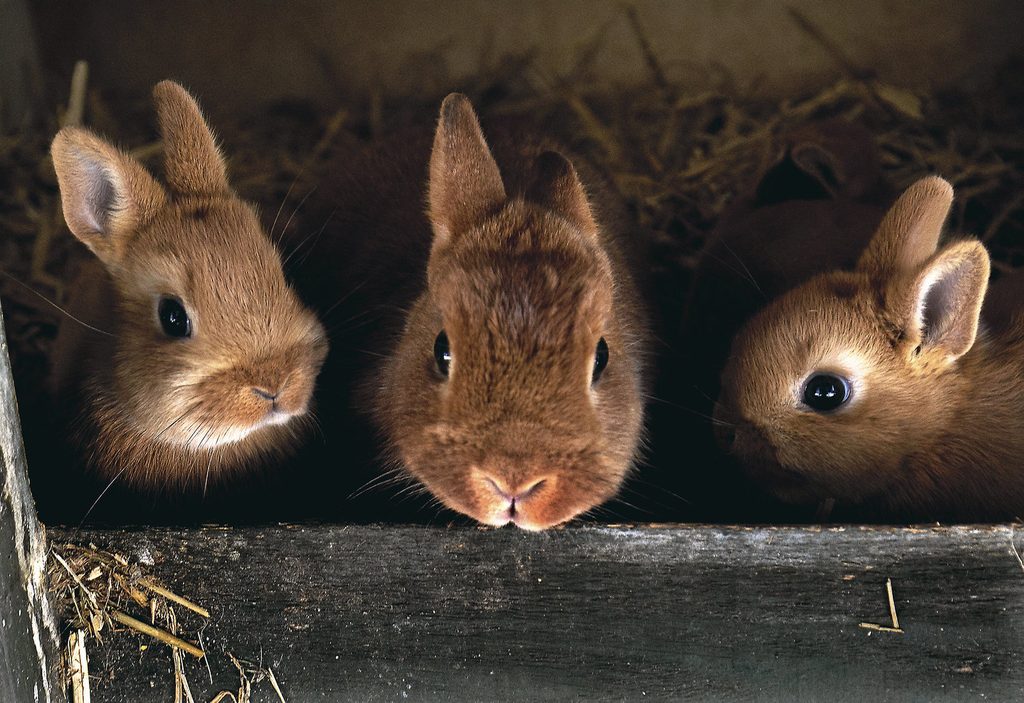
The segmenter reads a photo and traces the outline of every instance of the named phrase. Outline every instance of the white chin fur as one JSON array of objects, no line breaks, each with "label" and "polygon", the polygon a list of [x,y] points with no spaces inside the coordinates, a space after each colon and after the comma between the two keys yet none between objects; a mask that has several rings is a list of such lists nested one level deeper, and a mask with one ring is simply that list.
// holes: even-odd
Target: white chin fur
[{"label": "white chin fur", "polygon": [[263,417],[259,422],[247,427],[234,427],[215,433],[211,433],[207,436],[198,439],[201,441],[194,441],[189,445],[195,449],[213,449],[242,441],[254,432],[267,426],[287,424],[295,415],[274,411]]},{"label": "white chin fur", "polygon": [[491,527],[502,527],[512,522],[511,518],[508,516],[507,511],[503,511],[490,516],[486,519],[479,521]]}]

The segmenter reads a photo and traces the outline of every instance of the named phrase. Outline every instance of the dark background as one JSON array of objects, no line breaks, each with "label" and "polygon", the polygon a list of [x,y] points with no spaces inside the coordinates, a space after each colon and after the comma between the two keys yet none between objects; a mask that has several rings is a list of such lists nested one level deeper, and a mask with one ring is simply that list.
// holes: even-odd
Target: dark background
[{"label": "dark background", "polygon": [[[737,0],[709,3],[536,0],[512,4],[481,2],[145,2],[7,4],[0,19],[3,139],[0,154],[0,261],[8,275],[0,284],[35,489],[44,519],[78,523],[103,487],[77,480],[74,455],[63,454],[50,424],[55,406],[42,391],[59,314],[36,294],[63,304],[70,274],[86,254],[65,230],[46,147],[64,119],[73,65],[83,59],[90,65],[83,121],[160,171],[149,89],[160,79],[174,78],[193,90],[221,138],[239,194],[259,204],[269,229],[280,211],[285,237],[315,229],[316,193],[330,177],[330,160],[411,123],[428,124],[447,91],[467,92],[485,119],[531,119],[591,160],[614,181],[651,246],[650,296],[658,339],[654,349],[660,371],[652,391],[649,450],[620,500],[597,512],[596,520],[810,521],[816,513],[779,506],[745,481],[714,449],[707,420],[722,355],[737,324],[763,301],[710,259],[719,226],[772,200],[854,201],[868,208],[884,208],[894,193],[925,173],[939,172],[957,184],[953,228],[986,237],[996,262],[996,276],[1024,264],[1021,212],[1012,206],[1024,188],[1021,63],[1024,5],[1018,2],[790,2]],[[397,486],[354,495],[378,473],[369,449],[356,442],[341,456],[306,455],[282,472],[206,497],[177,500],[110,491],[88,516],[96,521],[271,521],[281,519],[458,521],[423,501],[394,499]],[[854,125],[863,133],[830,138],[826,146],[841,159],[869,152],[863,184],[843,176],[835,193],[786,161],[793,134],[831,120]],[[844,265],[856,249],[843,256],[803,261],[807,271]],[[795,273],[771,281],[758,271],[763,287],[775,293],[799,281]],[[756,246],[744,255],[753,267],[760,261]],[[369,436],[353,419],[352,437]]]}]

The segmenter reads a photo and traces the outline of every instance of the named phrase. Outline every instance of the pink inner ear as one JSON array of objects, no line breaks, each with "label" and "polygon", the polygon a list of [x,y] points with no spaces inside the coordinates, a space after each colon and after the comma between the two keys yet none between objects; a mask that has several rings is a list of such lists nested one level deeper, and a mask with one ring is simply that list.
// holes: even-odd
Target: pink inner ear
[{"label": "pink inner ear", "polygon": [[946,272],[933,282],[923,294],[919,304],[919,317],[926,340],[933,337],[941,338],[946,328],[956,314],[956,297],[960,289],[960,284],[963,277],[963,270],[960,266]]},{"label": "pink inner ear", "polygon": [[979,242],[964,242],[949,247],[925,268],[917,283],[917,301],[915,315],[922,345],[944,352],[952,361],[971,349],[976,337],[982,304],[987,287],[989,270],[987,252]]},{"label": "pink inner ear", "polygon": [[93,231],[100,234],[107,234],[110,216],[116,208],[117,194],[112,175],[102,165],[85,158],[84,162],[83,177],[83,197],[77,207],[77,217]]}]

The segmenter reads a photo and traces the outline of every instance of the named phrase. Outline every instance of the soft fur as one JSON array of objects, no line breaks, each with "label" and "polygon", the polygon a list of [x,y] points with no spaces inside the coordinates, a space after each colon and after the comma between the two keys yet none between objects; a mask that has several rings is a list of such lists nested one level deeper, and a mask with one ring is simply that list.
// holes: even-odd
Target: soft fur
[{"label": "soft fur", "polygon": [[[369,413],[385,439],[386,451],[446,506],[492,526],[512,522],[525,529],[543,529],[566,521],[615,496],[637,452],[643,415],[644,317],[623,252],[633,244],[615,213],[615,203],[598,178],[587,178],[588,195],[573,163],[528,132],[497,130],[488,146],[469,100],[454,93],[444,101],[432,143],[413,135],[402,135],[355,163],[341,163],[333,172],[341,195],[330,222],[333,270],[309,277],[357,281],[356,291],[323,293],[325,305],[343,296],[349,321],[380,312],[356,355],[327,362],[330,369],[352,363]],[[432,349],[441,330],[447,333],[453,358],[447,379],[438,370]],[[604,336],[611,356],[602,378],[591,384],[596,345]],[[423,212],[424,176],[427,183],[427,216]],[[338,332],[350,341],[351,334],[343,321]],[[313,258],[326,259],[323,246]]]},{"label": "soft fur", "polygon": [[[165,80],[153,90],[165,149],[166,188],[158,183],[137,161],[87,130],[71,127],[60,130],[51,147],[66,220],[73,234],[94,252],[102,266],[86,266],[76,286],[71,311],[100,331],[91,330],[69,320],[62,329],[55,352],[54,384],[57,396],[81,407],[74,435],[90,467],[102,476],[148,491],[183,491],[223,479],[237,471],[253,468],[285,453],[293,444],[327,348],[324,330],[286,283],[277,250],[263,232],[253,208],[233,194],[213,136],[192,97],[178,85]],[[180,298],[192,322],[191,338],[170,338],[162,331],[157,311],[163,295]],[[278,395],[272,402],[255,391]]]},{"label": "soft fur", "polygon": [[[967,240],[937,246],[952,200],[952,188],[940,178],[930,176],[910,187],[890,209],[854,271],[823,274],[780,298],[754,318],[735,339],[716,413],[723,445],[743,462],[749,474],[784,500],[805,503],[834,500],[837,508],[851,508],[873,518],[904,520],[994,520],[1024,516],[1024,315],[1008,313],[999,332],[979,331],[979,319],[989,276],[989,256],[979,241]],[[839,372],[851,380],[851,401],[831,413],[815,413],[801,403],[802,384],[815,371]]]}]

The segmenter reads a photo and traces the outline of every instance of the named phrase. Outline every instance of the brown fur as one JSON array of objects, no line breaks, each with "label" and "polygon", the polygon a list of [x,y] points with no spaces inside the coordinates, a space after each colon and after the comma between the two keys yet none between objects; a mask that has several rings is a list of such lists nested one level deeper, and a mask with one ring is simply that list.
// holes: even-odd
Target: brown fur
[{"label": "brown fur", "polygon": [[[749,474],[786,501],[808,503],[831,499],[877,518],[905,520],[932,519],[991,520],[1024,516],[1024,324],[1009,324],[996,336],[977,329],[989,275],[989,256],[979,241],[967,240],[938,247],[939,235],[953,198],[947,182],[931,176],[910,187],[888,213],[854,271],[823,274],[777,300],[758,315],[739,333],[723,378],[723,392],[716,412],[725,446],[743,462]],[[830,413],[815,413],[801,403],[801,384],[815,371],[837,372],[852,380],[851,401]]]},{"label": "brown fur", "polygon": [[[732,341],[744,323],[779,296],[825,270],[853,267],[895,197],[884,184],[874,137],[865,127],[839,119],[810,123],[780,134],[769,149],[773,157],[745,191],[723,212],[699,256],[682,309],[670,303],[663,312],[666,319],[683,321],[670,340],[673,349],[662,366],[656,395],[672,402],[655,404],[652,409],[655,462],[664,476],[662,483],[691,502],[686,512],[701,520],[729,520],[788,521],[801,511],[777,503],[740,475],[736,462],[723,461],[715,440],[711,415]],[[679,290],[678,273],[672,278],[670,290]]]},{"label": "brown fur", "polygon": [[[276,249],[263,232],[253,209],[230,191],[222,158],[195,102],[181,86],[165,80],[153,90],[165,146],[167,189],[156,182],[138,162],[85,129],[65,128],[53,139],[52,154],[60,185],[65,218],[73,234],[95,253],[103,266],[86,266],[78,280],[72,311],[103,332],[92,332],[69,321],[62,329],[55,353],[54,385],[57,396],[82,404],[74,435],[89,466],[99,474],[145,490],[178,491],[201,486],[283,455],[294,442],[327,347],[323,329],[286,283]],[[162,330],[156,309],[163,296],[176,296],[184,305],[193,325],[191,338],[169,338]],[[279,394],[273,402],[255,394],[254,388]]]},{"label": "brown fur", "polygon": [[[340,231],[331,261],[338,270],[324,273],[348,281],[363,277],[358,296],[386,311],[369,343],[372,364],[360,357],[356,373],[367,390],[368,409],[394,457],[448,507],[494,526],[512,521],[525,529],[541,529],[567,521],[614,496],[637,453],[643,414],[644,317],[626,261],[626,230],[615,216],[615,202],[597,178],[586,178],[589,198],[574,166],[542,140],[525,133],[496,131],[489,147],[467,98],[453,94],[444,101],[432,146],[412,137],[376,151],[359,165],[341,164],[335,171],[352,170],[331,226]],[[441,330],[447,333],[453,358],[447,380],[438,370],[432,348]],[[607,340],[611,357],[601,379],[591,386],[595,349],[601,336]],[[428,183],[428,216],[421,208],[424,175]]]},{"label": "brown fur", "polygon": [[698,262],[684,312],[683,340],[691,348],[693,339],[700,339],[700,347],[689,351],[698,361],[696,372],[700,377],[712,372],[713,379],[695,378],[696,383],[712,382],[705,390],[713,394],[728,345],[742,323],[773,299],[827,268],[852,266],[863,251],[893,198],[881,182],[881,169],[873,135],[861,126],[836,119],[804,126],[781,136],[775,148],[781,156],[759,176],[756,185],[726,209],[710,236]]},{"label": "brown fur", "polygon": [[1024,299],[1024,269],[1018,269],[1008,275],[1004,275],[994,284],[989,288],[983,310],[983,320],[992,335],[999,335],[1023,323],[1020,318],[1024,317],[1024,307],[1021,303]]}]

